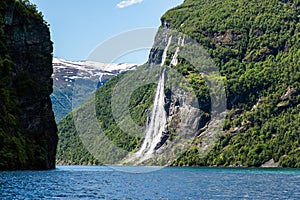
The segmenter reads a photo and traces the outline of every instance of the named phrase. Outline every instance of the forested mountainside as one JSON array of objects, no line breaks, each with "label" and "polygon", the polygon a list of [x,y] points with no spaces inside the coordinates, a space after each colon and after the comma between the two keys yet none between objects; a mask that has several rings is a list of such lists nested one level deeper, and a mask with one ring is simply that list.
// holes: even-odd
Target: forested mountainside
[{"label": "forested mountainside", "polygon": [[3,0],[0,3],[0,46],[0,114],[0,169],[10,170],[17,169],[50,169],[55,168],[55,159],[57,140],[57,128],[54,119],[50,97],[52,90],[52,44],[49,29],[41,14],[37,12],[36,8],[29,1]]},{"label": "forested mountainside", "polygon": [[[202,154],[206,144],[204,140],[205,134],[215,134],[209,132],[209,128],[213,123],[211,119],[211,107],[209,97],[209,90],[201,73],[194,69],[188,61],[179,56],[176,65],[172,65],[172,59],[174,52],[169,51],[166,58],[163,58],[163,50],[154,46],[150,54],[148,64],[161,62],[165,59],[165,64],[180,72],[192,86],[198,98],[201,111],[203,116],[199,122],[197,131],[192,145],[178,156],[165,162],[151,160],[150,164],[164,164],[178,166],[232,166],[255,167],[270,165],[276,167],[300,167],[300,73],[299,60],[300,50],[300,2],[296,0],[275,0],[265,1],[253,0],[249,1],[241,0],[186,0],[183,4],[167,12],[162,18],[162,24],[155,43],[167,46],[165,39],[175,31],[186,35],[201,44],[213,60],[223,78],[227,97],[226,104],[227,116],[220,132],[216,136],[218,140],[208,153]],[[97,91],[95,101],[97,118],[105,136],[117,146],[128,151],[136,151],[141,146],[142,138],[129,136],[120,129],[111,114],[111,94],[116,83],[117,78],[108,82],[108,84]],[[152,107],[155,90],[155,85],[149,85],[136,90],[132,95],[130,101],[130,114],[134,121],[139,124],[146,123],[150,111]],[[76,134],[71,115],[59,122],[59,136],[65,138]],[[176,120],[170,113],[175,107],[165,106],[168,117],[168,126],[171,136]],[[166,88],[166,99],[174,103],[182,97],[171,96]],[[66,153],[62,148],[59,152],[59,158],[63,157]],[[179,38],[173,37],[170,41],[176,43]],[[168,137],[168,142],[172,143],[172,137]],[[167,37],[159,37],[160,33]],[[79,144],[76,148],[83,149]],[[66,125],[73,128],[66,129]]]}]

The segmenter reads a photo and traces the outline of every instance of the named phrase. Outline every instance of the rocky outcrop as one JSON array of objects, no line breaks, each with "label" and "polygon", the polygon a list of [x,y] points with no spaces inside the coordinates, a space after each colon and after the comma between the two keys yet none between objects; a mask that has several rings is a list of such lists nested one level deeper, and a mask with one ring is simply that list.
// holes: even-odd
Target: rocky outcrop
[{"label": "rocky outcrop", "polygon": [[[229,112],[223,114],[218,105],[212,102],[211,106],[215,105],[219,113],[210,112],[211,118],[206,126],[200,129],[191,148],[176,161],[174,165],[185,166],[203,166],[270,167],[300,167],[299,134],[299,98],[299,61],[295,58],[299,57],[299,20],[288,16],[299,16],[299,4],[292,1],[257,1],[250,3],[244,0],[235,1],[231,0],[214,0],[207,2],[187,1],[162,16],[163,25],[172,28],[172,34],[176,30],[191,37],[206,49],[218,70],[226,90],[225,107]],[[193,68],[181,66],[181,64],[186,65],[184,57],[179,55],[178,60],[181,71],[188,75],[189,80],[194,81],[194,86],[199,85],[193,78]],[[209,89],[209,96],[212,101],[216,99],[213,92],[219,90]],[[197,96],[202,94],[206,90],[198,90]],[[191,44],[186,39],[185,47]],[[220,5],[212,9],[212,5]],[[191,55],[197,51],[190,51]],[[203,69],[204,77],[207,73]],[[207,84],[210,88],[210,79]]]},{"label": "rocky outcrop", "polygon": [[[8,156],[0,155],[2,158],[1,168],[6,169],[50,169],[55,168],[55,159],[57,140],[57,129],[54,118],[50,96],[52,89],[53,82],[51,78],[52,72],[52,53],[53,49],[49,29],[43,20],[40,14],[36,11],[34,6],[28,3],[24,3],[17,1],[5,1],[6,5],[2,4],[1,16],[3,16],[4,32],[6,39],[6,53],[10,58],[12,62],[10,77],[11,81],[10,85],[8,86],[14,95],[14,99],[11,99],[17,109],[15,114],[16,130],[9,133],[7,131],[3,134],[9,135],[7,140],[11,139],[22,141],[16,144],[9,161],[5,162]],[[3,151],[9,151],[9,146],[4,144]],[[1,127],[6,126],[1,123]]]},{"label": "rocky outcrop", "polygon": [[157,34],[152,48],[150,51],[148,59],[148,63],[149,67],[153,67],[162,63],[164,51],[168,44],[170,37],[169,39],[169,34],[170,30],[169,27],[165,21],[161,21],[162,25]]},{"label": "rocky outcrop", "polygon": [[274,159],[272,159],[268,161],[261,166],[263,168],[274,168],[279,167],[279,163],[274,161]]},{"label": "rocky outcrop", "polygon": [[168,128],[169,130],[184,129],[191,131],[195,133],[201,128],[205,126],[205,125],[209,120],[209,116],[203,112],[201,112],[201,110],[195,106],[195,102],[191,100],[189,95],[186,91],[179,89],[177,89],[170,94],[166,95],[167,102],[166,104],[166,108],[168,115]]},{"label": "rocky outcrop", "polygon": [[[171,31],[169,22],[162,20],[161,26],[156,36],[154,44],[150,52],[149,58],[147,63],[149,68],[153,68],[166,67],[166,79],[164,103],[164,109],[166,113],[166,122],[164,130],[160,133],[161,135],[159,142],[155,146],[155,151],[150,159],[142,163],[143,165],[150,164],[169,165],[187,149],[191,146],[193,141],[199,134],[199,130],[205,126],[210,120],[210,114],[200,109],[205,105],[200,105],[190,85],[188,86],[186,77],[180,73],[180,69],[176,67],[179,64],[178,59],[180,56],[180,47],[184,48],[185,44],[185,37],[176,32]],[[149,118],[153,117],[150,113],[147,121],[155,120]],[[200,72],[196,76],[203,76]],[[179,85],[186,85],[180,87]]]}]

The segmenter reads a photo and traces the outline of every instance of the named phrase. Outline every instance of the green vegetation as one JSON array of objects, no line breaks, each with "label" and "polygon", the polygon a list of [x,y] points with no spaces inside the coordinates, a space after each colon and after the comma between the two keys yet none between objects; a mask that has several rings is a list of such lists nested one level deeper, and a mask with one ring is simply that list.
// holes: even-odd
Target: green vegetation
[{"label": "green vegetation", "polygon": [[[44,148],[46,145],[45,139],[38,136],[32,138],[24,134],[20,134],[18,117],[20,110],[17,103],[17,95],[21,95],[18,91],[27,92],[23,90],[31,86],[25,84],[32,84],[32,80],[31,77],[23,77],[17,81],[17,77],[12,75],[12,68],[14,63],[8,53],[8,48],[6,43],[9,36],[5,33],[4,15],[10,6],[14,5],[14,10],[20,18],[20,22],[33,19],[43,22],[42,14],[38,13],[34,5],[30,4],[29,1],[23,1],[1,0],[0,5],[0,114],[0,169],[21,169],[30,168],[34,166],[38,168],[44,166],[46,151]],[[33,140],[40,141],[37,145]]]},{"label": "green vegetation", "polygon": [[[194,146],[175,162],[180,165],[223,166],[260,166],[267,161],[273,158],[275,162],[279,162],[279,166],[290,167],[299,167],[300,129],[299,103],[300,97],[300,76],[299,59],[300,53],[299,49],[300,43],[299,37],[300,25],[299,19],[300,13],[299,0],[287,1],[273,0],[269,1],[219,0],[210,1],[200,0],[186,0],[182,5],[167,12],[161,19],[169,22],[171,27],[190,36],[204,46],[212,56],[222,75],[226,76],[227,106],[230,111],[225,123],[223,135],[213,150],[204,158],[200,157],[199,150]],[[200,138],[195,143],[201,143]]]},{"label": "green vegetation", "polygon": [[[118,147],[123,150],[130,151],[136,150],[141,142],[141,138],[132,136],[124,133],[116,123],[113,116],[111,106],[111,101],[112,93],[118,81],[124,77],[124,76],[129,73],[125,72],[113,78],[108,82],[102,86],[96,91],[95,100],[95,104],[96,112],[96,116],[99,122],[99,128],[96,133],[99,137],[94,138],[93,141],[103,140],[100,138],[102,134],[111,142],[113,147],[110,149],[110,145],[105,144],[108,148],[106,152],[115,154],[110,157],[105,155],[106,153],[100,154],[96,153],[92,155],[90,152],[94,152],[94,146],[86,148],[86,145],[78,135],[74,120],[71,113],[60,121],[58,124],[58,130],[59,140],[57,152],[57,162],[65,164],[100,164],[103,160],[107,163],[113,163],[119,160],[119,156],[123,157],[122,152],[112,149]],[[149,109],[153,102],[154,88],[155,85],[151,84],[140,88],[133,93],[130,99],[129,105],[128,105],[131,112],[132,119],[139,125],[144,125],[146,121]],[[73,110],[73,115],[75,114],[78,120],[90,115],[88,107],[91,106],[94,96],[91,96],[88,100],[77,109]],[[86,124],[84,130],[90,129],[88,128],[93,126],[89,124]]]},{"label": "green vegetation", "polygon": [[[73,109],[77,107],[85,101],[87,97],[87,94],[92,94],[95,89],[95,87],[96,83],[90,80],[76,80],[76,84],[72,83],[70,87],[70,83],[63,81],[61,81],[57,83],[54,82],[53,87],[53,94],[52,92],[51,97],[53,108],[53,110],[55,114],[55,118],[57,122],[61,120],[63,118]],[[73,95],[75,95],[75,98],[72,98]],[[80,91],[82,93],[77,93]],[[75,89],[73,88],[76,87]]]},{"label": "green vegetation", "polygon": [[59,131],[58,133],[59,137],[59,141],[57,149],[57,163],[60,164],[85,165],[97,165],[101,164],[95,157],[91,155],[89,151],[85,148],[77,134],[76,129],[74,125],[73,117],[72,113],[70,113],[62,120],[58,123],[58,127]]},{"label": "green vegetation", "polygon": [[73,90],[72,87],[69,87],[65,84],[61,86],[57,84],[56,86],[54,83],[53,88],[53,93],[51,94],[51,98],[54,114],[55,112],[55,119],[57,122],[59,121],[69,113],[72,109],[72,100],[71,102]]},{"label": "green vegetation", "polygon": [[[113,143],[117,146],[129,152],[137,149],[141,141],[141,138],[126,134],[116,123],[115,118],[112,113],[111,105],[112,97],[112,93],[115,88],[117,83],[124,77],[126,73],[121,76],[119,76],[110,81],[96,91],[96,100],[95,98],[96,106],[96,113],[102,129],[105,134],[109,139]],[[146,121],[150,107],[153,103],[155,89],[156,85],[154,84],[150,84],[139,88],[131,94],[130,102],[128,106],[130,111],[131,117],[136,124],[143,126],[146,122]],[[120,102],[117,104],[126,106],[126,102]],[[119,123],[122,123],[122,119],[127,116],[122,116]],[[132,127],[126,127],[127,131]],[[143,132],[139,134],[142,136]],[[136,73],[137,76],[140,73]],[[119,100],[122,101],[121,97]]]},{"label": "green vegetation", "polygon": [[[300,1],[296,0],[287,1],[279,0],[262,1],[256,0],[249,1],[243,0],[186,0],[183,4],[167,12],[161,19],[170,24],[170,28],[187,35],[201,44],[210,54],[224,79],[227,96],[227,106],[228,112],[220,139],[209,153],[204,155],[200,155],[201,138],[196,138],[193,145],[172,164],[183,166],[233,166],[258,167],[272,159],[281,167],[300,167],[300,104],[300,37]],[[111,95],[116,83],[124,75],[120,75],[96,91],[96,112],[99,123],[105,134],[115,145],[129,151],[137,150],[142,138],[129,136],[119,128],[113,118],[111,108]],[[206,113],[210,113],[210,103],[208,91],[204,81],[196,70],[185,60],[179,58],[179,64],[174,68],[184,75],[193,88],[199,100],[199,106]],[[146,123],[147,113],[151,107],[155,85],[147,85],[135,91],[131,97],[130,106],[131,116],[136,123],[141,124]],[[59,130],[61,138],[71,137],[74,133],[74,125],[68,121],[70,116],[60,121]],[[86,150],[79,150],[81,144],[77,143],[77,147],[70,153],[76,155]],[[59,149],[59,159],[66,160]],[[170,62],[170,53],[166,62]],[[72,128],[66,128],[68,124]]]}]

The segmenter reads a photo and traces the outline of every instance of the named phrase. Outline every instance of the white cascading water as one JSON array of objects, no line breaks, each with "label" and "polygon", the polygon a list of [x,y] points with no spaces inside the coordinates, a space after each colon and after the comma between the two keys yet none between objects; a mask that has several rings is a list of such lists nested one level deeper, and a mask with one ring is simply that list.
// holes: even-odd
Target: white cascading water
[{"label": "white cascading water", "polygon": [[152,157],[153,153],[155,152],[155,148],[157,144],[161,142],[162,135],[167,121],[167,115],[164,107],[165,103],[164,84],[165,86],[165,69],[164,69],[160,77],[156,91],[153,108],[151,113],[150,122],[146,132],[144,140],[142,145],[138,152],[136,152],[134,157],[136,158],[140,158],[139,162],[142,162]]},{"label": "white cascading water", "polygon": [[175,52],[173,56],[171,61],[171,65],[176,66],[177,66],[178,62],[178,59],[177,59],[179,51],[180,50],[179,47],[177,47]]},{"label": "white cascading water", "polygon": [[[163,69],[156,90],[154,102],[150,118],[150,122],[147,127],[145,137],[140,149],[136,153],[125,160],[125,164],[133,161],[137,164],[142,163],[150,158],[154,155],[156,146],[160,143],[164,132],[167,121],[167,114],[164,107],[165,103],[165,95],[164,91],[165,81],[165,69]],[[162,57],[161,66],[163,66],[167,57],[167,52],[172,40],[172,36],[170,36],[167,44],[164,50]]]},{"label": "white cascading water", "polygon": [[170,36],[168,40],[168,42],[166,48],[164,50],[162,57],[161,66],[163,66],[167,57],[167,52],[171,43],[172,39],[172,36]]},{"label": "white cascading water", "polygon": [[177,47],[175,52],[173,56],[170,64],[174,66],[177,66],[178,62],[178,55],[180,50],[180,46],[184,46],[184,36],[183,38],[179,37],[178,40],[178,47]]}]

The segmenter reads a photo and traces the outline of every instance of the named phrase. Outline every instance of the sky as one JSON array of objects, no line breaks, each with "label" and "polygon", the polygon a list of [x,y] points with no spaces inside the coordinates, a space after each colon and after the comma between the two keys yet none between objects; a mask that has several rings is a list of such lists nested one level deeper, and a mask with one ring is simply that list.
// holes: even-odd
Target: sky
[{"label": "sky", "polygon": [[[54,43],[54,57],[56,57],[72,61],[86,60],[96,47],[115,36],[128,31],[141,28],[156,28],[160,26],[160,17],[168,10],[180,4],[184,0],[75,0],[31,0],[31,2],[37,5],[38,10],[42,12],[46,21],[50,24],[51,38]],[[137,53],[137,55],[130,58],[128,62],[141,63],[147,59],[148,52],[142,51]]]}]

